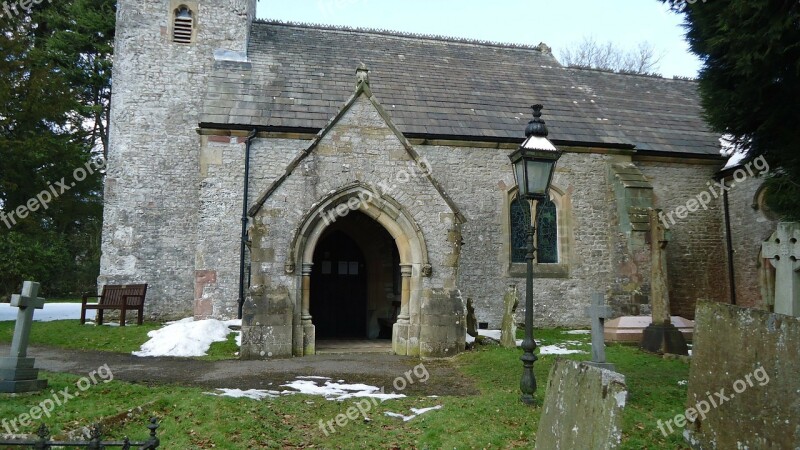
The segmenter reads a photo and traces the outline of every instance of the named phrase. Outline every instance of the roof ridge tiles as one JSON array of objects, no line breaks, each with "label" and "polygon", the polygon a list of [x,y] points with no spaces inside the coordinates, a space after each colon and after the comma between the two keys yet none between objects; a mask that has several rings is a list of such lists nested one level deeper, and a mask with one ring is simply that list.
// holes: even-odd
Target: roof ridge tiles
[{"label": "roof ridge tiles", "polygon": [[671,80],[695,83],[699,80],[695,78],[679,76],[667,77],[657,73],[641,73],[629,71],[619,71],[608,69],[598,68],[580,65],[570,65],[568,66],[563,66],[563,69],[568,70],[591,72],[595,72],[646,78],[662,80]]},{"label": "roof ridge tiles", "polygon": [[484,46],[515,49],[532,50],[547,54],[551,53],[549,47],[543,43],[536,45],[500,42],[441,35],[416,33],[376,28],[364,27],[356,27],[300,22],[276,20],[277,19],[256,19],[254,23],[321,30],[326,31],[341,31],[362,33],[396,37],[432,40],[445,42],[477,45]]}]

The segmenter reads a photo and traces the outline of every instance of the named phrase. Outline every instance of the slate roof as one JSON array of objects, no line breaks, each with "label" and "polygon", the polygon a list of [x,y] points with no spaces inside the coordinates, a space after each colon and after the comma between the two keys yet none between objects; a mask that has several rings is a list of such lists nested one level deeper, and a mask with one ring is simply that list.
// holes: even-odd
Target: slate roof
[{"label": "slate roof", "polygon": [[355,70],[362,61],[370,68],[371,89],[405,136],[508,142],[521,142],[530,114],[530,104],[542,103],[551,138],[555,143],[605,147],[635,148],[644,153],[678,153],[711,156],[719,154],[718,136],[708,130],[701,119],[695,82],[562,67],[550,53],[537,47],[518,46],[375,31],[257,21],[252,26],[247,62],[217,61],[210,76],[200,126],[242,128],[260,127],[279,130],[319,131],[355,90]]}]

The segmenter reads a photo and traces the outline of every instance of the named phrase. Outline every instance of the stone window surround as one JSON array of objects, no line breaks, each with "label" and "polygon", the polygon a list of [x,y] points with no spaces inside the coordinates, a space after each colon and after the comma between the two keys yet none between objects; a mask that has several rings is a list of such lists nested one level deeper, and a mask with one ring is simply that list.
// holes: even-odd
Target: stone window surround
[{"label": "stone window surround", "polygon": [[188,44],[192,44],[196,42],[198,26],[198,16],[199,6],[197,0],[170,0],[168,13],[167,17],[169,17],[169,23],[168,30],[169,28],[168,39],[171,44],[173,40],[174,27],[177,11],[182,7],[187,7],[190,11],[192,15],[192,34]]},{"label": "stone window surround", "polygon": [[[569,267],[571,251],[571,233],[569,232],[571,224],[571,202],[562,189],[553,185],[550,190],[551,200],[555,203],[557,212],[558,246],[559,263],[534,263],[534,278],[569,278]],[[502,230],[504,238],[503,250],[503,258],[508,261],[506,276],[513,278],[525,278],[527,274],[527,263],[511,263],[511,245],[510,233],[511,229],[510,214],[511,203],[517,196],[518,189],[516,186],[506,192],[503,208],[503,215]]]}]

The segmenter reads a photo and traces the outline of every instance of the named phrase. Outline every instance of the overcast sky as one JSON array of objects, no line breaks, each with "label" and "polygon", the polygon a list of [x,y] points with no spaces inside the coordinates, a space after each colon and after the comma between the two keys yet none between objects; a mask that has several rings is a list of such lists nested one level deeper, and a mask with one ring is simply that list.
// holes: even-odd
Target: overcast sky
[{"label": "overcast sky", "polygon": [[689,52],[679,16],[668,11],[666,6],[655,0],[426,0],[259,0],[257,17],[264,19],[376,28],[408,32],[452,36],[511,43],[536,44],[543,42],[552,47],[557,56],[559,49],[569,46],[587,36],[592,36],[599,41],[612,41],[624,48],[634,48],[639,42],[646,41],[654,45],[657,51],[664,54],[658,72],[667,77],[675,75],[695,77],[702,63]]}]

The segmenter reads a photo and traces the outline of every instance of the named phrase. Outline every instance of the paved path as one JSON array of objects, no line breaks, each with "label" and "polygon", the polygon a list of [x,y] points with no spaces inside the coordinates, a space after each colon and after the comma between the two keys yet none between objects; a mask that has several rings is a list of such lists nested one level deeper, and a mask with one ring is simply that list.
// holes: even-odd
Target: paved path
[{"label": "paved path", "polygon": [[[450,359],[424,361],[414,358],[377,353],[331,354],[307,357],[264,361],[247,361],[231,360],[214,362],[172,357],[143,358],[125,354],[94,351],[70,350],[42,347],[29,347],[28,355],[36,359],[36,367],[44,370],[84,375],[107,363],[116,380],[145,384],[175,384],[214,388],[269,389],[301,376],[326,376],[337,380],[342,379],[349,383],[364,383],[390,389],[394,380],[421,363],[430,375],[427,383],[414,383],[403,392],[408,395],[474,395],[478,393],[473,383],[458,370],[454,361]],[[6,344],[0,344],[0,355],[7,355],[11,348]]]}]

